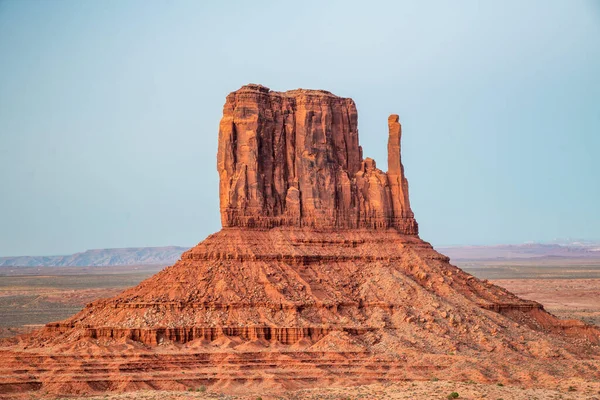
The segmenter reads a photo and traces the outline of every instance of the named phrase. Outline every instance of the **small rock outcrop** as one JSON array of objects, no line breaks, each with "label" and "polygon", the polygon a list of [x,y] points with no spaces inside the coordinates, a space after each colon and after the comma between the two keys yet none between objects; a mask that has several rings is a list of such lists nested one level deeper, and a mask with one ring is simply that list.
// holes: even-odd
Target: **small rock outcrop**
[{"label": "small rock outcrop", "polygon": [[377,168],[375,161],[369,158],[364,159],[358,142],[357,113],[353,100],[335,96],[326,91],[301,89],[284,92],[275,92],[258,85],[248,85],[229,95],[225,104],[219,132],[218,168],[220,179],[220,196],[221,218],[224,227],[271,228],[281,226],[354,229],[359,228],[383,229],[394,228],[403,234],[418,235],[418,227],[408,200],[408,184],[401,161],[400,149],[401,127],[396,114],[389,117],[388,174]]}]

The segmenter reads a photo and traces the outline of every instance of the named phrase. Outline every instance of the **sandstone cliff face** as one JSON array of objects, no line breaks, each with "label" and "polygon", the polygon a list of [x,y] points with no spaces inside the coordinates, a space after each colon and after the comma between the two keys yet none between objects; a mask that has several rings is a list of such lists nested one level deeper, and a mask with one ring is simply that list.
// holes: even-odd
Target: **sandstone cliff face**
[{"label": "sandstone cliff face", "polygon": [[401,129],[397,115],[390,116],[388,154],[389,173],[385,173],[376,167],[375,160],[363,158],[358,138],[356,106],[351,99],[337,97],[326,91],[301,89],[280,93],[258,85],[247,85],[227,97],[219,132],[218,169],[220,177],[220,204],[223,227],[249,227],[269,228],[280,226],[327,228],[395,228],[403,234],[418,235],[418,227],[408,201],[408,183],[404,175],[400,152]]}]

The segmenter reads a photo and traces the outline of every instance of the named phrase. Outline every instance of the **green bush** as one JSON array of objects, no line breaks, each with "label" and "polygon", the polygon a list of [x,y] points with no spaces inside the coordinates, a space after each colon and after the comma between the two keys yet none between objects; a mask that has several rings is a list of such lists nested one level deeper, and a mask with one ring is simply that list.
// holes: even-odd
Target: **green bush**
[{"label": "green bush", "polygon": [[453,393],[450,393],[447,397],[449,400],[458,398],[459,396],[460,395],[456,392],[451,392]]}]

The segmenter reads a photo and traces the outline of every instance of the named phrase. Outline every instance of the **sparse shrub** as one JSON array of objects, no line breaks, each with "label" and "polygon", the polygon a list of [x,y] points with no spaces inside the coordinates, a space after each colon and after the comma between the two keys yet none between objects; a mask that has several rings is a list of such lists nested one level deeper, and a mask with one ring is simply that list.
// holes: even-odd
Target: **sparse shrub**
[{"label": "sparse shrub", "polygon": [[500,387],[504,386],[503,383],[499,382],[498,384],[497,382],[497,386],[501,386]]},{"label": "sparse shrub", "polygon": [[201,385],[198,389],[198,391],[203,393],[206,392],[206,387],[203,385]]},{"label": "sparse shrub", "polygon": [[262,397],[259,396],[255,399],[258,400],[262,400]]},{"label": "sparse shrub", "polygon": [[436,382],[440,380],[436,377],[432,377],[431,380],[432,382]]},{"label": "sparse shrub", "polygon": [[454,392],[450,393],[447,397],[447,399],[451,400],[454,399],[458,398],[459,396],[460,395],[456,392]]},{"label": "sparse shrub", "polygon": [[576,388],[572,386],[569,386],[568,389],[569,392],[573,392],[576,391]]}]

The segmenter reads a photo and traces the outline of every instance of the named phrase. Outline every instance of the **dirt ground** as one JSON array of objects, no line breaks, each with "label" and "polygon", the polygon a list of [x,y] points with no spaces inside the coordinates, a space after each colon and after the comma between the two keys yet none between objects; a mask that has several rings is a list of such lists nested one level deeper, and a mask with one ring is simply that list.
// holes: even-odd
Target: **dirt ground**
[{"label": "dirt ground", "polygon": [[481,279],[488,279],[495,284],[503,287],[523,298],[536,301],[544,305],[546,310],[563,319],[578,319],[588,323],[600,325],[600,260],[590,259],[576,259],[547,258],[535,260],[502,260],[486,261],[478,260],[458,262],[459,267]]},{"label": "dirt ground", "polygon": [[192,392],[142,391],[109,396],[89,397],[85,399],[101,400],[108,399],[114,400],[137,399],[143,400],[176,399],[233,399],[256,400],[293,399],[318,400],[322,399],[331,400],[378,399],[407,399],[415,400],[436,399],[445,400],[453,393],[458,393],[457,399],[472,400],[515,400],[519,399],[536,400],[570,400],[575,399],[600,400],[600,383],[588,383],[572,384],[568,386],[560,385],[556,390],[540,389],[526,389],[518,387],[495,384],[461,383],[441,381],[430,381],[426,382],[406,382],[387,384],[378,384],[352,387],[348,388],[321,388],[274,394],[264,393],[249,393],[245,395],[237,396],[227,395],[202,388]]},{"label": "dirt ground", "polygon": [[563,319],[579,319],[587,323],[600,325],[600,279],[500,279],[492,282],[501,286],[524,298],[536,301],[544,305],[546,310]]},{"label": "dirt ground", "polygon": [[123,267],[0,267],[0,337],[8,337],[34,330],[49,322],[62,320],[78,312],[88,303],[100,298],[114,296],[126,288],[133,286],[162,269],[162,266],[125,266]]}]

